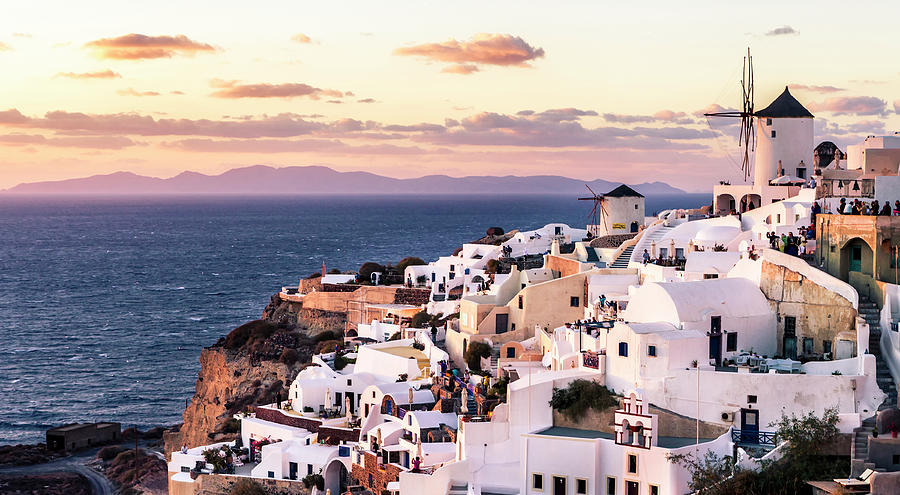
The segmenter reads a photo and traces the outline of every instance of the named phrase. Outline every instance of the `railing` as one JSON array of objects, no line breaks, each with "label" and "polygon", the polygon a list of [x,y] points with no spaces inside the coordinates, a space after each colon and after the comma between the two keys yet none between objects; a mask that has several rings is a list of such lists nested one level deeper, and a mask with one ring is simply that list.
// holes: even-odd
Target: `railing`
[{"label": "railing", "polygon": [[593,369],[599,369],[599,357],[597,353],[590,351],[582,351],[583,359],[583,363],[585,367]]},{"label": "railing", "polygon": [[732,442],[743,445],[756,445],[764,447],[776,447],[776,433],[774,432],[732,429]]}]

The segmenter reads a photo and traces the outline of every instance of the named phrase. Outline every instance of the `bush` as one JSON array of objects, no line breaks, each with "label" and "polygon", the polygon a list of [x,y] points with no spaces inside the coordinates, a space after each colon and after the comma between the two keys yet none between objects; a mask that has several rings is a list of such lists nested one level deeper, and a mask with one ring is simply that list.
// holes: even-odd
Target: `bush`
[{"label": "bush", "polygon": [[120,446],[108,446],[104,447],[98,452],[97,457],[105,461],[110,461],[115,458],[121,453],[128,449],[126,449]]},{"label": "bush", "polygon": [[252,347],[257,343],[261,343],[275,333],[277,327],[270,323],[264,320],[256,320],[244,324],[231,331],[225,338],[224,347],[228,349],[235,350],[248,345]]},{"label": "bush", "polygon": [[505,234],[504,229],[500,227],[489,227],[486,232],[487,236],[501,236]]},{"label": "bush", "polygon": [[401,339],[401,332],[394,332],[396,333],[392,334],[388,340],[389,341],[396,341]]},{"label": "bush", "polygon": [[325,330],[315,335],[314,340],[317,342],[321,342],[329,340],[338,340],[342,337],[335,332],[331,330]]},{"label": "bush", "polygon": [[323,277],[321,276],[323,275],[319,272],[315,272],[306,277],[307,281],[308,280],[319,278]]},{"label": "bush", "polygon": [[291,348],[287,348],[283,350],[283,351],[279,359],[283,363],[289,366],[291,366],[296,363],[299,358],[299,356],[296,350]]},{"label": "bush", "polygon": [[408,374],[404,373],[399,375],[397,380],[395,381],[398,382],[406,382],[408,379]]},{"label": "bush", "polygon": [[258,483],[246,478],[242,478],[234,484],[229,493],[231,495],[266,495],[265,491]]},{"label": "bush", "polygon": [[316,346],[316,353],[319,354],[334,352],[335,350],[342,342],[337,340],[329,340],[320,342]]},{"label": "bush", "polygon": [[554,388],[552,397],[549,403],[552,408],[561,412],[570,419],[575,420],[581,418],[589,408],[599,411],[618,405],[618,401],[611,391],[593,380],[577,379],[572,382],[565,388]]},{"label": "bush", "polygon": [[221,430],[225,433],[236,433],[241,431],[241,421],[237,419],[232,417],[225,421]]},{"label": "bush", "polygon": [[384,266],[374,262],[365,262],[360,268],[358,272],[359,276],[359,280],[362,282],[369,282],[371,279],[371,274],[374,272],[384,272],[386,268]]},{"label": "bush", "polygon": [[417,341],[414,341],[411,345],[412,348],[422,351],[424,351],[425,347],[425,345]]},{"label": "bush", "polygon": [[425,328],[429,323],[433,323],[435,316],[432,315],[423,310],[413,316],[410,323],[410,328]]},{"label": "bush", "polygon": [[465,353],[464,359],[470,371],[481,371],[481,365],[480,358],[487,358],[491,357],[492,347],[482,342],[470,342]]},{"label": "bush", "polygon": [[349,362],[347,359],[342,356],[336,356],[335,360],[334,361],[334,369],[337,370],[341,370],[345,368]]},{"label": "bush", "polygon": [[303,412],[310,413],[314,412],[313,408],[310,406],[306,406],[304,407],[303,408]]},{"label": "bush", "polygon": [[314,486],[320,490],[324,490],[324,477],[320,474],[307,474],[303,479],[304,486],[307,488],[310,488]]},{"label": "bush", "polygon": [[493,274],[497,273],[500,265],[498,260],[494,259],[491,259],[486,262],[485,272],[489,274]]},{"label": "bush", "polygon": [[420,258],[416,257],[405,257],[397,263],[396,267],[397,271],[401,274],[405,274],[405,269],[409,266],[417,266],[424,265],[427,263]]}]

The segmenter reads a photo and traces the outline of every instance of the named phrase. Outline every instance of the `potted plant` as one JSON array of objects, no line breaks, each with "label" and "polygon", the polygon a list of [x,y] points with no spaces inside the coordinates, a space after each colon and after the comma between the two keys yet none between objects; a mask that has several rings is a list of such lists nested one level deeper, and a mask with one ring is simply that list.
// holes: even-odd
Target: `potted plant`
[{"label": "potted plant", "polygon": [[877,427],[873,427],[872,432],[872,434],[873,438],[877,438],[879,433]]}]

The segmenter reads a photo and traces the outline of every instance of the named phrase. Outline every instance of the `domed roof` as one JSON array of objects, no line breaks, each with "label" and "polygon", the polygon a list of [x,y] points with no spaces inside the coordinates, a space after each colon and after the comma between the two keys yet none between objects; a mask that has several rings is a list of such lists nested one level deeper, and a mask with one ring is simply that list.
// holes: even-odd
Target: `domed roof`
[{"label": "domed roof", "polygon": [[783,93],[774,100],[770,105],[763,109],[754,113],[755,116],[769,118],[815,118],[812,114],[795,98],[790,93],[786,85]]}]

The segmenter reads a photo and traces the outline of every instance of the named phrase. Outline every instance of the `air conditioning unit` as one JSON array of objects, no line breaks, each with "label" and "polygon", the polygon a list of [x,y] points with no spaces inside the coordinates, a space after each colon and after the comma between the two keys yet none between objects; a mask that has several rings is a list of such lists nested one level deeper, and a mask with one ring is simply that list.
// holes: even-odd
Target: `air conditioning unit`
[{"label": "air conditioning unit", "polygon": [[735,413],[732,411],[726,411],[721,413],[721,418],[723,422],[733,422],[734,420]]}]

